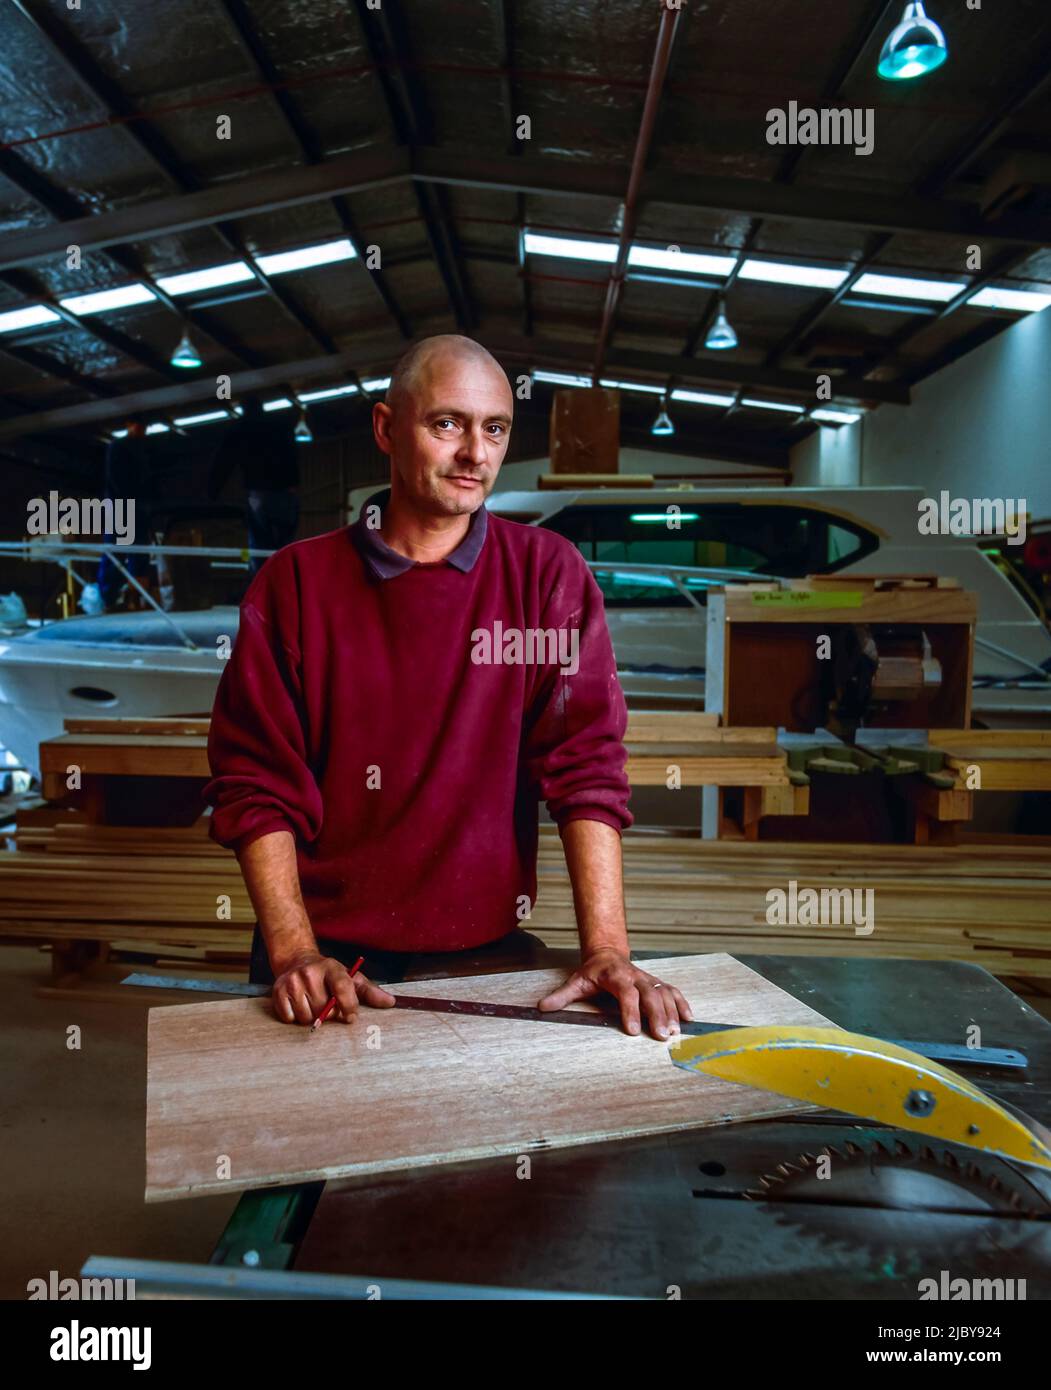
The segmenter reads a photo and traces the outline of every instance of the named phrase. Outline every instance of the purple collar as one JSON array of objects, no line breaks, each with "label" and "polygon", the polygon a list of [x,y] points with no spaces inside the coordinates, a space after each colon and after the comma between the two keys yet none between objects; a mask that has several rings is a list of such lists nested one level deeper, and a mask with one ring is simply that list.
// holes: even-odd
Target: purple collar
[{"label": "purple collar", "polygon": [[[368,527],[365,523],[366,510],[377,504],[383,513],[391,494],[391,489],[387,488],[370,497],[364,504],[358,519],[350,526],[351,536],[373,573],[380,579],[391,579],[412,568],[418,563],[394,550],[383,541],[380,530]],[[445,558],[444,562],[453,565],[465,573],[472,569],[480,554],[487,534],[487,513],[484,503],[472,516],[468,531],[457,548]]]}]

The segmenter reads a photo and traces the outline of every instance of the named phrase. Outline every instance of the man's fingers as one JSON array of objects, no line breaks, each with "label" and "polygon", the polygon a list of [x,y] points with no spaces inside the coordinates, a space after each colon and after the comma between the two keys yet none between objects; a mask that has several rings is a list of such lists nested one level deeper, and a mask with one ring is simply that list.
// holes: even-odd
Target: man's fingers
[{"label": "man's fingers", "polygon": [[639,986],[639,991],[642,1007],[649,1030],[653,1036],[663,1040],[669,1036],[667,1014],[663,997],[664,991],[653,983],[643,981]]},{"label": "man's fingers", "polygon": [[288,997],[291,1003],[296,1021],[301,1024],[309,1024],[313,1022],[315,1014],[301,982],[297,979],[293,979],[286,987]]},{"label": "man's fingers", "polygon": [[687,1022],[693,1021],[692,1011],[688,1002],[683,995],[677,988],[666,986],[667,989],[675,1003],[679,1018]]},{"label": "man's fingers", "polygon": [[588,982],[575,975],[569,978],[564,984],[540,1000],[537,1007],[543,1010],[557,1010],[565,1008],[569,1004],[586,997],[593,992]]},{"label": "man's fingers", "polygon": [[618,991],[617,997],[620,1008],[622,1025],[627,1033],[635,1036],[641,1032],[640,1010],[640,998],[638,989],[632,984],[627,984]]},{"label": "man's fingers", "polygon": [[670,1037],[680,1032],[678,1010],[671,987],[655,981],[657,995],[663,1006],[664,1014],[664,1025]]},{"label": "man's fingers", "polygon": [[318,1017],[327,1003],[329,997],[336,996],[340,1014],[345,1022],[352,1022],[356,1015],[359,997],[353,980],[347,971],[334,964],[326,970],[324,978],[324,988],[326,992],[325,1002],[318,1011]]},{"label": "man's fingers", "polygon": [[671,1037],[681,1032],[678,1008],[673,992],[670,987],[663,987],[660,992],[664,1002],[666,1019],[666,1025]]},{"label": "man's fingers", "polygon": [[272,993],[272,999],[275,1016],[282,1022],[295,1023],[295,1013],[285,988],[281,986],[274,989]]},{"label": "man's fingers", "polygon": [[363,978],[359,974],[354,980],[359,998],[367,1005],[381,1008],[394,1006],[396,1002],[395,996],[391,994],[375,983]]}]

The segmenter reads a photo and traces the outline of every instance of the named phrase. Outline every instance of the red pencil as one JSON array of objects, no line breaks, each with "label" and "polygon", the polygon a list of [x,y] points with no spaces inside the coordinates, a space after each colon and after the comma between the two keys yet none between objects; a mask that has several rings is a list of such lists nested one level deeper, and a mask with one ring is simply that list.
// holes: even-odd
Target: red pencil
[{"label": "red pencil", "polygon": [[[333,995],[329,999],[321,1013],[311,1026],[311,1031],[316,1031],[329,1017],[337,1005],[337,998]],[[354,965],[350,968],[348,973],[351,978],[357,973],[363,963],[364,957],[360,955]]]}]

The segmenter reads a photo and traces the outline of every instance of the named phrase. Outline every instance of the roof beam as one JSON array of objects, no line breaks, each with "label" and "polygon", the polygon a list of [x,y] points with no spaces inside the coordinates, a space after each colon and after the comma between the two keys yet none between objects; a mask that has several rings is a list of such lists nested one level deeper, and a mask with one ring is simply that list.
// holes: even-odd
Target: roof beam
[{"label": "roof beam", "polygon": [[[46,46],[111,118],[117,119],[122,130],[183,194],[197,189],[197,181],[185,170],[165,140],[148,126],[131,118],[135,110],[117,84],[107,76],[79,41],[36,0],[12,0],[18,10],[33,27]],[[208,320],[194,315],[179,305],[156,284],[129,249],[113,247],[105,252],[122,273],[146,283],[161,304],[187,325],[211,337],[221,349],[248,366],[258,363],[258,357]],[[82,219],[84,209],[78,199],[63,191],[58,191],[13,152],[6,151],[7,160],[0,163],[0,168],[62,224]],[[86,321],[71,319],[115,348],[118,340],[105,337]],[[141,354],[127,353],[142,365],[152,365]],[[31,290],[23,289],[19,291],[32,299]],[[14,277],[5,275],[3,279],[14,285]],[[132,339],[124,338],[125,345],[132,345]]]},{"label": "roof beam", "polygon": [[[659,377],[675,376],[685,381],[757,386],[797,393],[813,400],[814,376],[811,372],[791,371],[706,359],[702,360],[670,354],[624,349],[609,353],[605,369],[607,374],[639,372]],[[554,366],[565,363],[587,376],[593,360],[585,343],[482,334],[481,339],[495,354],[528,360],[535,365]],[[857,377],[831,374],[833,396],[837,400],[909,404],[910,394],[906,384],[871,381]]]},{"label": "roof beam", "polygon": [[13,4],[45,41],[51,50],[93,98],[99,102],[108,116],[124,128],[146,156],[165,172],[166,176],[184,191],[190,191],[194,183],[186,174],[166,140],[138,117],[138,113],[117,84],[105,74],[81,43],[37,0],[12,0]]},{"label": "roof beam", "polygon": [[[497,68],[500,72],[500,101],[505,127],[507,153],[515,159],[522,156],[522,143],[516,136],[515,91],[511,74],[514,45],[514,23],[513,0],[491,0],[490,9]],[[529,337],[533,331],[532,289],[525,267],[524,231],[526,220],[526,202],[524,194],[517,192],[515,199],[516,262],[521,293],[521,318],[522,332]]]},{"label": "roof beam", "polygon": [[596,385],[603,368],[615,325],[631,248],[637,228],[640,192],[649,157],[667,72],[681,14],[678,0],[663,0],[649,78],[624,199],[619,208],[620,226],[615,259],[608,278],[602,316],[598,332],[592,379]]},{"label": "roof beam", "polygon": [[[977,237],[1051,244],[1051,218],[1022,214],[1007,214],[993,221],[983,218],[975,207],[909,195],[890,197],[836,189],[818,189],[779,184],[768,181],[708,176],[657,170],[643,175],[640,199],[669,206],[760,216],[782,220],[922,234]],[[462,186],[532,192],[549,196],[591,196],[620,201],[624,167],[559,160],[495,158],[423,148],[413,151],[413,177]]]},{"label": "roof beam", "polygon": [[70,243],[87,250],[158,238],[226,219],[248,216],[321,200],[333,195],[389,185],[409,177],[408,152],[385,148],[346,156],[319,165],[281,170],[203,189],[195,193],[175,195],[99,214],[85,216],[51,227],[36,227],[0,238],[0,270],[38,263],[64,253]]},{"label": "roof beam", "polygon": [[[387,0],[381,8],[372,8],[366,0],[355,0],[355,9],[368,51],[382,90],[387,110],[399,145],[411,147],[429,143],[432,138],[432,124],[420,87],[411,72],[411,48],[403,20],[394,0]],[[470,329],[477,319],[442,191],[416,181],[413,189],[434,259],[445,288],[458,326]]]},{"label": "roof beam", "polygon": [[[137,413],[168,411],[181,406],[214,399],[214,379],[206,377],[127,393],[121,396],[36,412],[0,421],[0,438],[14,438],[46,430],[96,426]],[[686,381],[741,383],[813,396],[813,378],[811,373],[780,371],[636,351],[611,352],[607,365],[608,372],[644,372],[659,376],[674,375]],[[349,376],[364,368],[359,352],[342,352],[231,373],[231,387],[234,395],[276,388],[286,389],[320,377]],[[499,355],[552,366],[566,364],[586,374],[594,361],[587,344],[525,338],[490,338],[482,334],[482,340]],[[834,399],[880,401],[907,404],[911,396],[907,384],[878,382],[833,375]]]},{"label": "roof beam", "polygon": [[[992,116],[983,118],[959,146],[951,157],[916,185],[916,194],[923,198],[936,198],[994,140],[1000,135],[1014,114],[1043,90],[1051,76],[1051,50],[1027,73],[1024,81],[1013,87],[1012,93]],[[808,310],[767,356],[766,363],[773,366],[844,297],[862,275],[875,264],[892,239],[890,230],[872,238],[864,254],[855,264],[846,280],[834,291]],[[988,240],[997,240],[995,233],[988,230],[974,234]],[[896,354],[899,345],[897,339],[892,339],[886,357]],[[1005,239],[1033,242],[1035,238],[1020,233],[1016,238]],[[873,361],[868,370],[872,370],[881,363]],[[983,281],[976,281],[972,289],[978,289]],[[957,301],[952,301],[952,310],[959,306]],[[969,297],[971,287],[962,298]]]},{"label": "roof beam", "polygon": [[[618,166],[508,156],[488,158],[433,149],[378,147],[343,156],[318,165],[281,170],[45,227],[27,229],[0,237],[0,270],[43,262],[63,253],[72,242],[87,250],[157,238],[228,219],[248,216],[411,180],[567,197],[595,197],[619,204],[627,171]],[[671,207],[694,208],[772,218],[803,223],[863,227],[898,232],[1051,245],[1051,218],[1013,212],[989,222],[974,207],[915,197],[898,198],[791,187],[768,182],[659,172],[643,175],[642,199]]]},{"label": "roof beam", "polygon": [[83,391],[97,398],[109,398],[116,394],[118,388],[80,373],[61,360],[30,346],[0,341],[0,352],[37,372]]},{"label": "roof beam", "polygon": [[[290,135],[306,165],[318,165],[325,159],[323,146],[303,119],[291,95],[282,84],[280,75],[256,30],[244,0],[218,0],[234,36],[261,83],[269,88]],[[380,270],[368,271],[369,282],[380,296],[403,338],[411,336],[408,324]],[[338,194],[331,199],[333,210],[363,266],[361,237],[345,198]],[[267,281],[267,291],[276,295],[272,282]],[[311,327],[307,329],[320,344],[316,331]],[[297,316],[302,313],[298,305],[293,308]],[[261,273],[252,261],[257,278]]]},{"label": "roof beam", "polygon": [[[0,422],[0,438],[13,438],[46,430],[98,425],[126,418],[130,414],[171,410],[182,406],[215,399],[215,378],[205,376],[167,385],[143,389],[106,400],[91,401],[11,418]],[[360,367],[360,354],[338,353],[231,373],[231,389],[234,396],[274,388],[283,388],[320,377],[351,373]]]}]

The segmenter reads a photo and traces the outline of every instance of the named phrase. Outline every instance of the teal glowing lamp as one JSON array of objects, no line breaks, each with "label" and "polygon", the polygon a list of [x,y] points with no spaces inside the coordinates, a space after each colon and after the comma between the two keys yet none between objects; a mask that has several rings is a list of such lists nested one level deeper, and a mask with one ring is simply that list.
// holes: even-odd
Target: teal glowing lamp
[{"label": "teal glowing lamp", "polygon": [[651,428],[651,434],[658,436],[668,436],[675,433],[675,427],[667,411],[666,402],[662,401],[661,407]]},{"label": "teal glowing lamp", "polygon": [[899,81],[919,77],[940,67],[948,57],[946,40],[940,27],[926,16],[923,3],[906,3],[902,19],[888,37],[881,52],[877,69],[879,76],[885,79]]},{"label": "teal glowing lamp", "polygon": [[185,369],[192,369],[202,366],[202,359],[194,346],[187,329],[183,334],[178,345],[173,352],[170,359],[170,364],[174,367]]},{"label": "teal glowing lamp", "polygon": [[313,435],[306,417],[306,411],[301,409],[298,421],[294,430],[294,438],[297,444],[306,444],[313,442]]},{"label": "teal glowing lamp", "polygon": [[705,348],[711,350],[728,350],[736,348],[738,344],[738,338],[726,315],[725,304],[720,300],[717,314],[708,331],[705,341]]}]

